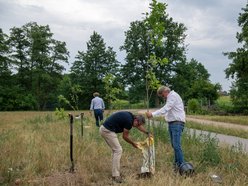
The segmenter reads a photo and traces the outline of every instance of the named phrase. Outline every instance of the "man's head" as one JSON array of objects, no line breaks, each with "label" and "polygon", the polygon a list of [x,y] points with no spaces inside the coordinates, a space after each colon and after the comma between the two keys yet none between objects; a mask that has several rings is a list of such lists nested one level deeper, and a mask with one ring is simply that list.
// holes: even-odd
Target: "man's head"
[{"label": "man's head", "polygon": [[167,97],[170,92],[171,91],[169,87],[163,86],[162,86],[158,88],[157,93],[158,96],[164,98],[164,99],[167,98]]},{"label": "man's head", "polygon": [[139,125],[144,125],[145,123],[145,117],[141,115],[135,115],[134,117],[134,121],[133,126],[136,127],[141,126]]},{"label": "man's head", "polygon": [[98,92],[94,92],[93,95],[95,97],[99,96],[100,94]]}]

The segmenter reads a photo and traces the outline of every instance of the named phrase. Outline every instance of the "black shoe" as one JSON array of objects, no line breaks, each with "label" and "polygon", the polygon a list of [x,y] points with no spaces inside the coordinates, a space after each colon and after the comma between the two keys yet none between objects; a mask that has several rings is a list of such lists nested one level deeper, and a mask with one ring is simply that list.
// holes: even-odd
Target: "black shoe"
[{"label": "black shoe", "polygon": [[138,179],[142,179],[151,178],[152,177],[152,173],[150,172],[143,172],[145,173],[141,173],[137,175],[138,177]]}]

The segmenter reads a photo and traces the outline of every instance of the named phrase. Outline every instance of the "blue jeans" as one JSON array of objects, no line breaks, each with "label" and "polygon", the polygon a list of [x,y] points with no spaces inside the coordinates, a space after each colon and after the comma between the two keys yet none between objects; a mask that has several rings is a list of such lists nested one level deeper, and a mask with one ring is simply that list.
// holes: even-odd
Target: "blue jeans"
[{"label": "blue jeans", "polygon": [[102,109],[95,109],[94,112],[94,114],[96,122],[96,126],[99,127],[99,121],[102,121],[103,119],[103,113]]},{"label": "blue jeans", "polygon": [[177,121],[172,123],[170,121],[169,123],[169,131],[172,148],[174,149],[175,166],[180,167],[180,165],[184,162],[184,158],[183,153],[181,147],[181,138],[184,127],[184,124],[181,122]]}]

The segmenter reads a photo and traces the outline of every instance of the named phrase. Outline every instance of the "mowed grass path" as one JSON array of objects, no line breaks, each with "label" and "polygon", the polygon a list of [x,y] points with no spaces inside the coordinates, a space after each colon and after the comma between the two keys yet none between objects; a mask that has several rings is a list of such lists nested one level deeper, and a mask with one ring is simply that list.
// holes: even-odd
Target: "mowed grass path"
[{"label": "mowed grass path", "polygon": [[238,115],[232,116],[224,116],[202,115],[187,115],[190,117],[199,119],[203,119],[213,121],[228,123],[236,125],[235,124],[241,125],[248,126],[248,116],[236,116]]},{"label": "mowed grass path", "polygon": [[[246,116],[209,116],[209,117],[205,115],[187,115],[187,127],[216,133],[234,136],[242,138],[248,139],[248,117]],[[238,123],[233,123],[236,122]]]}]

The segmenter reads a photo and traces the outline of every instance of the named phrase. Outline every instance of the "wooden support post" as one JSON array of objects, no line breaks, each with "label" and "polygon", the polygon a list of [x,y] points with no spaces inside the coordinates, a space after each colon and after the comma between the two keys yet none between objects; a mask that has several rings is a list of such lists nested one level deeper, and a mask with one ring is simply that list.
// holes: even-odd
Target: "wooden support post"
[{"label": "wooden support post", "polygon": [[73,116],[70,112],[69,116],[70,122],[70,154],[71,166],[69,172],[73,173],[74,172],[74,168],[73,153]]},{"label": "wooden support post", "polygon": [[81,115],[81,135],[83,138],[84,128],[83,130],[84,125],[83,127],[83,121],[84,113],[79,114]]}]

